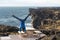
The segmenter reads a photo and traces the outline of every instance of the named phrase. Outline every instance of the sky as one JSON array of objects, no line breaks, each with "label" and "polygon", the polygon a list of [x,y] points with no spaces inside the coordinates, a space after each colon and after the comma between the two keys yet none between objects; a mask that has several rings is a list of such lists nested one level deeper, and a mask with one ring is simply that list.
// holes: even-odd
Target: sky
[{"label": "sky", "polygon": [[49,6],[58,7],[60,6],[60,0],[0,0],[0,7],[29,7],[27,6],[32,7],[30,6],[37,7],[51,7]]}]

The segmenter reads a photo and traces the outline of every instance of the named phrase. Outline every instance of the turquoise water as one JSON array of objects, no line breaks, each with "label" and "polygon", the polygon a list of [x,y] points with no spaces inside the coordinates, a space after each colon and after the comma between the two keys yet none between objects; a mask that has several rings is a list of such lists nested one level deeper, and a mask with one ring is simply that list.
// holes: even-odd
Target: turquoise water
[{"label": "turquoise water", "polygon": [[[20,23],[21,22],[11,16],[14,15],[15,15],[20,18],[23,19],[29,14],[29,7],[0,7],[0,24],[8,25],[15,26],[19,26]],[[26,24],[28,25],[25,26],[29,26],[31,22],[31,17],[30,17],[26,20]]]}]

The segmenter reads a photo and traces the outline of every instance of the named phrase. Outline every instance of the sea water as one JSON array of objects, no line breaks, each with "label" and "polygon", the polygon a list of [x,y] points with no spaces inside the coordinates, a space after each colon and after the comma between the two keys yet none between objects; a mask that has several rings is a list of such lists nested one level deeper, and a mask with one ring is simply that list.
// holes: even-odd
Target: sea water
[{"label": "sea water", "polygon": [[[19,26],[20,25],[20,21],[12,17],[12,15],[14,15],[22,19],[24,19],[29,13],[29,7],[0,7],[0,24],[8,25],[13,26]],[[26,26],[29,27],[27,26],[31,27],[32,26],[31,23],[31,15],[26,21]]]}]

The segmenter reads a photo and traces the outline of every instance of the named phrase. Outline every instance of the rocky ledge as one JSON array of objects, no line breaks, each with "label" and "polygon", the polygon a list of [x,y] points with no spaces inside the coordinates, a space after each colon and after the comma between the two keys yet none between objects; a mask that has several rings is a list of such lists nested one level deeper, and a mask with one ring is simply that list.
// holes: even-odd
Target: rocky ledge
[{"label": "rocky ledge", "polygon": [[18,33],[19,28],[18,28],[14,26],[2,25],[0,23],[0,36],[5,36],[10,34],[12,33],[16,34],[14,33]]}]

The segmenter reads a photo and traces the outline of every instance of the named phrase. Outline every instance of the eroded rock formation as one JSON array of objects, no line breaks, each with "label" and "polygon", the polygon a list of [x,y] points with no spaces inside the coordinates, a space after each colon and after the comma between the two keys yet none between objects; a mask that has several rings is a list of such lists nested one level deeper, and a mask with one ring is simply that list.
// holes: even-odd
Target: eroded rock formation
[{"label": "eroded rock formation", "polygon": [[56,21],[60,20],[60,8],[59,7],[57,8],[49,8],[45,7],[47,8],[35,8],[37,9],[33,8],[30,8],[29,10],[32,17],[32,21],[33,27],[37,29],[44,28],[46,25],[53,26],[53,24],[56,24]]},{"label": "eroded rock formation", "polygon": [[[59,35],[60,33],[60,8],[58,7],[49,8],[45,7],[46,8],[30,8],[29,11],[32,17],[32,23],[33,25],[32,26],[36,29],[40,30],[40,31],[48,36],[53,35]],[[40,38],[38,39],[40,40]],[[54,39],[54,38],[53,37],[53,39]]]}]

